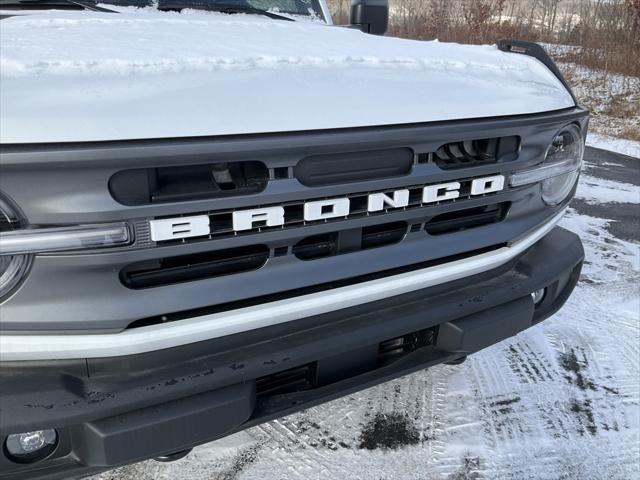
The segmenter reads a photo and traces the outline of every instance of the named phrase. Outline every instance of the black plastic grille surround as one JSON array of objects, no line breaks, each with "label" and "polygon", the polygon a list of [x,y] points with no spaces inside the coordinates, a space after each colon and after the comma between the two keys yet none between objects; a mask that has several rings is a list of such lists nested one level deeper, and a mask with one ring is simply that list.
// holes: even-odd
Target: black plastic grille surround
[{"label": "black plastic grille surround", "polygon": [[504,242],[490,246],[430,261],[416,263],[388,270],[379,271],[368,274],[300,288],[290,290],[243,300],[210,306],[153,317],[144,318],[129,323],[127,328],[136,328],[163,323],[182,320],[197,316],[213,314],[239,309],[315,293],[352,285],[426,268],[432,267],[494,251],[505,247]]},{"label": "black plastic grille surround", "polygon": [[509,211],[510,202],[502,202],[479,207],[461,209],[435,216],[425,223],[393,222],[336,231],[324,234],[309,236],[292,245],[271,248],[265,245],[253,245],[245,247],[206,252],[198,254],[163,258],[129,265],[121,271],[121,281],[127,287],[133,289],[142,289],[247,272],[261,268],[266,264],[269,258],[284,256],[291,254],[299,260],[309,261],[394,245],[403,242],[408,233],[424,231],[430,235],[442,235],[502,222]]},{"label": "black plastic grille surround", "polygon": [[516,160],[520,143],[518,135],[483,139],[473,139],[446,143],[433,152],[419,153],[408,147],[388,149],[349,151],[307,156],[291,166],[268,167],[260,161],[234,161],[122,170],[113,175],[109,181],[109,189],[112,197],[122,205],[133,206],[177,202],[182,202],[256,194],[264,191],[270,181],[285,180],[293,177],[303,185],[309,187],[319,187],[379,179],[402,177],[410,174],[415,164],[432,162],[445,170]]},{"label": "black plastic grille surround", "polygon": [[461,210],[457,210],[436,216],[426,223],[425,229],[429,235],[439,235],[456,232],[491,224],[502,221],[505,217],[509,209],[510,202],[503,202],[501,203],[488,205]]},{"label": "black plastic grille surround", "polygon": [[485,139],[467,140],[447,143],[439,148],[431,154],[422,156],[422,161],[433,161],[441,168],[446,170],[498,163],[499,162],[511,161],[517,158],[518,151],[520,144],[520,138],[516,136],[508,136]]},{"label": "black plastic grille surround", "polygon": [[288,369],[256,379],[256,394],[258,398],[269,396],[280,395],[314,389],[316,364],[314,363]]},{"label": "black plastic grille surround", "polygon": [[121,273],[121,279],[124,285],[133,289],[147,288],[228,275],[255,270],[262,267],[268,260],[270,253],[269,248],[263,244],[233,249],[220,250],[198,254],[164,258],[152,261],[136,263],[125,268]]},{"label": "black plastic grille surround", "polygon": [[[3,168],[0,178],[0,191],[13,199],[33,225],[125,221],[131,224],[136,243],[123,248],[47,256],[34,262],[26,282],[2,306],[3,326],[8,330],[64,331],[81,333],[98,329],[118,332],[137,319],[161,317],[173,312],[188,312],[207,307],[258,302],[284,292],[314,290],[319,285],[334,286],[350,279],[379,275],[416,265],[447,262],[463,253],[474,252],[519,238],[549,219],[557,209],[543,206],[537,186],[509,188],[495,194],[462,198],[453,203],[431,204],[308,225],[303,224],[272,230],[261,229],[238,235],[232,234],[173,243],[157,243],[150,240],[149,220],[230,211],[382,191],[392,191],[414,185],[435,184],[526,170],[539,163],[557,132],[570,123],[579,124],[585,134],[589,114],[581,108],[567,108],[559,111],[502,117],[342,129],[185,138],[148,139],[66,144],[2,145],[0,151]],[[417,155],[436,152],[442,145],[468,139],[485,139],[517,135],[521,140],[516,159],[453,169],[442,168],[433,160],[424,163],[415,159],[411,172],[405,176],[307,188],[294,178],[294,167],[304,158],[341,152],[368,151],[409,148]],[[239,162],[262,161],[270,174],[265,190],[254,194],[126,207],[114,200],[108,188],[109,179],[122,170]],[[119,274],[130,265],[171,257],[240,248],[253,245],[267,245],[271,256],[263,267],[245,272],[181,282],[167,287],[132,289],[124,287]],[[297,260],[291,248],[305,238],[320,234],[390,223],[403,220],[410,228],[401,243],[312,261]],[[440,214],[511,201],[509,213],[503,221],[466,231],[432,235],[426,231],[426,223]]]},{"label": "black plastic grille surround", "polygon": [[408,226],[407,222],[395,222],[386,224],[376,225],[359,229],[353,229],[305,238],[293,247],[293,253],[299,260],[311,260],[376,248],[395,244],[402,241],[407,232]]},{"label": "black plastic grille surround", "polygon": [[[245,247],[216,250],[214,241],[211,251],[195,255],[162,258],[126,266],[121,272],[121,282],[130,289],[141,289],[242,273],[262,268],[270,258],[291,255],[302,261],[310,261],[398,244],[403,241],[408,233],[422,231],[430,235],[442,235],[501,222],[509,210],[510,202],[492,202],[491,198],[499,193],[483,194],[486,205],[464,208],[465,203],[472,199],[471,183],[477,176],[458,179],[461,186],[458,199],[427,204],[423,203],[423,190],[428,184],[408,186],[409,194],[408,206],[398,209],[388,208],[378,212],[368,212],[368,198],[371,193],[384,193],[390,196],[398,189],[361,193],[353,193],[338,197],[313,198],[279,204],[285,210],[285,225],[270,227],[258,224],[253,229],[239,232],[233,229],[233,209],[189,214],[209,216],[211,234],[204,236],[158,242],[158,245],[180,245],[256,235],[267,231],[299,229],[318,224],[336,224],[336,231],[301,238],[296,234],[293,241],[273,247],[257,244]],[[301,169],[294,169],[295,176],[304,175],[307,183],[317,185],[350,179],[362,179],[365,175],[366,155],[350,154],[339,158],[343,161],[335,163],[336,156],[324,156],[306,157],[311,161]],[[349,216],[308,222],[304,218],[304,205],[308,201],[347,197],[350,202]],[[395,149],[382,152],[370,176],[399,176],[412,168],[414,158],[410,149]],[[493,151],[483,161],[494,163],[501,142],[499,138],[475,143],[475,153]],[[385,215],[396,210],[416,212],[408,221],[384,222]],[[353,219],[381,217],[379,223],[357,228],[348,228],[348,222]],[[265,186],[265,183],[247,181],[246,172],[250,171],[246,166],[242,168],[236,167],[232,171],[243,173],[234,184]],[[428,217],[429,208],[441,204],[456,204],[451,212]],[[260,178],[285,179],[292,172],[288,169],[274,168]],[[320,168],[326,161],[336,174],[323,175]],[[198,176],[172,174],[167,177],[173,179],[194,178]],[[212,175],[212,167],[208,164],[202,172],[202,176]],[[401,159],[402,168],[395,170],[391,165]],[[454,169],[459,165],[450,159],[447,164]],[[452,146],[444,149],[450,153],[459,152]],[[258,208],[273,206],[268,204],[254,206]],[[437,164],[436,153],[430,159]],[[464,164],[468,166],[472,160],[466,159]],[[240,190],[229,189],[238,195]]]},{"label": "black plastic grille surround", "polygon": [[295,166],[294,171],[295,178],[304,185],[313,187],[356,182],[358,181],[385,178],[389,178],[406,175],[411,172],[414,161],[414,152],[409,148],[400,148],[369,151],[350,152],[312,156],[304,158]]},{"label": "black plastic grille surround", "polygon": [[222,198],[259,193],[265,189],[269,178],[269,171],[263,162],[247,161],[241,162],[206,164],[124,170],[113,175],[109,182],[109,189],[114,199],[123,205],[134,206],[162,203],[190,201],[213,198]]}]

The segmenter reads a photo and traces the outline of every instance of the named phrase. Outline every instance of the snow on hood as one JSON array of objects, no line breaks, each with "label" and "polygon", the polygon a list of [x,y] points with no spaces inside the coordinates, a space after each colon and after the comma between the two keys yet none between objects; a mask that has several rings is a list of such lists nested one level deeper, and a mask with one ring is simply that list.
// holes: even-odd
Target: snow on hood
[{"label": "snow on hood", "polygon": [[351,29],[304,22],[285,22],[256,16],[201,13],[167,13],[144,9],[115,14],[91,12],[48,12],[4,19],[0,29],[0,143],[60,142],[200,136],[312,130],[424,122],[545,112],[575,105],[562,84],[539,61],[526,56],[501,52],[494,46],[469,46],[371,36]]}]

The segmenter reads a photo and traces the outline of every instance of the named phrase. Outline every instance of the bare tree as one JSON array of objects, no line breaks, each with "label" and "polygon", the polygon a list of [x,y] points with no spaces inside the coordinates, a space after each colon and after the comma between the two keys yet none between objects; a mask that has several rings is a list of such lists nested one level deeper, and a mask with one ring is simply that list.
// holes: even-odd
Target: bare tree
[{"label": "bare tree", "polygon": [[[390,0],[391,8],[390,35],[419,39],[434,39],[467,43],[493,43],[496,39],[506,37],[576,46],[562,54],[565,61],[603,69],[607,71],[640,75],[640,0]],[[336,23],[347,23],[351,0],[328,0]]]}]

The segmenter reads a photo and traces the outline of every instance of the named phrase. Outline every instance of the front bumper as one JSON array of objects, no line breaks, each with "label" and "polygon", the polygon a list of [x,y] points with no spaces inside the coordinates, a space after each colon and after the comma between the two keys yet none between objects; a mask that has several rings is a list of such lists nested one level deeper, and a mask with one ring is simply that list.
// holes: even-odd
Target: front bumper
[{"label": "front bumper", "polygon": [[[439,363],[455,360],[516,334],[548,317],[563,305],[578,280],[584,254],[579,237],[557,227],[521,255],[490,271],[369,303],[332,311],[311,317],[179,347],[120,357],[74,359],[53,361],[3,362],[0,378],[0,442],[6,434],[56,427],[60,434],[59,446],[50,458],[32,466],[14,464],[0,454],[0,478],[70,478],[192,447],[249,427]],[[545,298],[535,307],[530,293],[546,287]]]}]

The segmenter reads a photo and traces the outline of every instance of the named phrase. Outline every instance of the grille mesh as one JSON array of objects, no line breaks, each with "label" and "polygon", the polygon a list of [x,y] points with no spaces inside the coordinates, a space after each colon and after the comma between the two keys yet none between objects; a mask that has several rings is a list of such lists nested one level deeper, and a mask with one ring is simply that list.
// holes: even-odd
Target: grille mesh
[{"label": "grille mesh", "polygon": [[463,168],[467,167],[490,164],[515,159],[519,146],[519,138],[514,136],[508,137],[461,141],[448,143],[440,147],[432,156],[433,160],[440,168],[447,169]]}]

